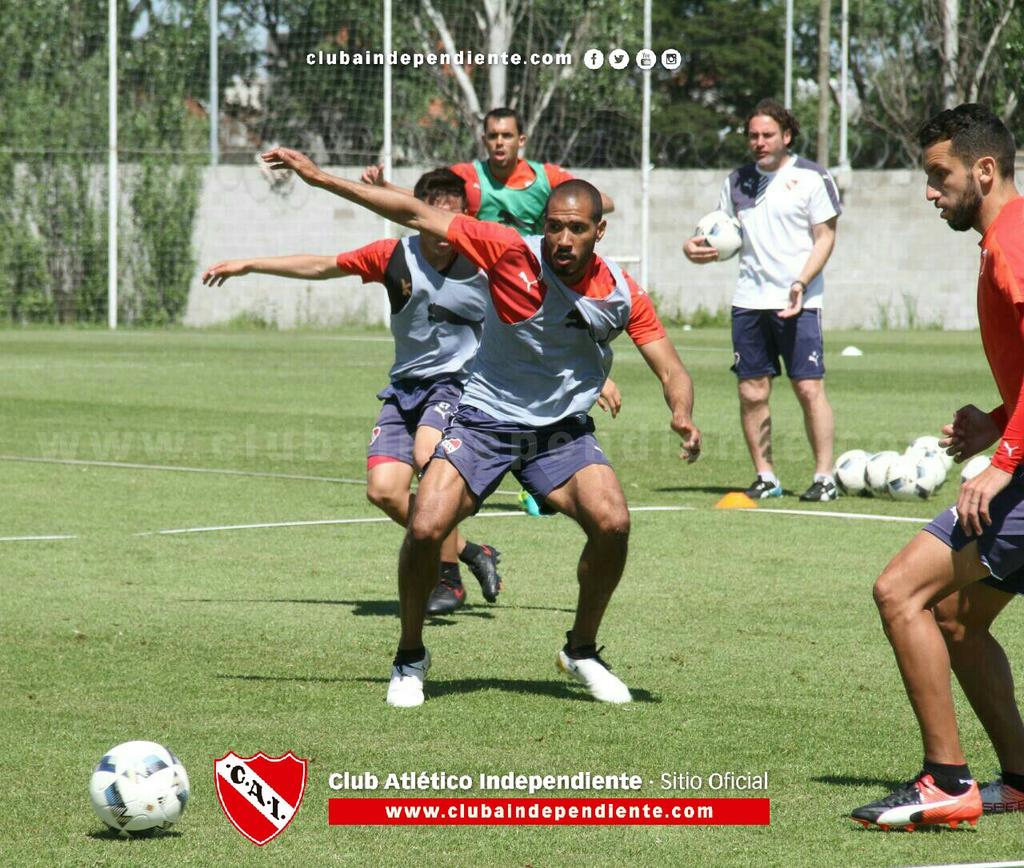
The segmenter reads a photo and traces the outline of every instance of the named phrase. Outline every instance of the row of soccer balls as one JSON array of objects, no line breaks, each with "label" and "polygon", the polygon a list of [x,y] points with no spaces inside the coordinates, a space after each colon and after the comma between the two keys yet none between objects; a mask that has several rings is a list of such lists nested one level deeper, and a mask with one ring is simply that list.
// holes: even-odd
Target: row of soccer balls
[{"label": "row of soccer balls", "polygon": [[[939,438],[931,436],[918,437],[902,454],[891,450],[871,454],[859,449],[847,451],[840,456],[835,465],[834,474],[839,488],[847,495],[886,496],[896,500],[914,500],[928,498],[943,485],[954,460],[939,445]],[[991,462],[987,456],[976,456],[966,463],[961,474],[961,484],[979,473]]]}]

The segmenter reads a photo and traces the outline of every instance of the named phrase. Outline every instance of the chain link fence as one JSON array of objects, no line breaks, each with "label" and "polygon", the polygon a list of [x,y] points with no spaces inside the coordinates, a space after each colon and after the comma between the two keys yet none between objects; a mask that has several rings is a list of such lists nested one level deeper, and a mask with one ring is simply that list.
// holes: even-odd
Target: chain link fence
[{"label": "chain link fence", "polygon": [[[166,0],[24,0],[5,9],[0,25],[7,54],[0,78],[0,319],[13,322],[100,323],[111,319],[107,293],[116,287],[116,320],[149,325],[180,321],[197,268],[194,239],[206,168],[213,164],[251,165],[258,152],[278,143],[301,148],[323,164],[353,167],[386,160],[396,168],[447,165],[479,154],[480,117],[496,104],[514,106],[525,118],[528,157],[580,169],[641,169],[645,128],[641,90],[644,74],[632,60],[624,69],[583,64],[585,51],[624,49],[632,59],[643,45],[643,0],[582,0],[570,9],[553,0],[272,0]],[[784,0],[659,0],[653,4],[653,50],[679,54],[675,67],[660,60],[651,71],[649,163],[658,168],[731,167],[745,158],[742,118],[759,97],[782,92]],[[933,16],[917,19],[899,12],[910,0],[856,0],[852,7],[854,105],[849,153],[855,168],[910,166],[916,157],[906,131],[872,108],[891,86],[910,119],[921,115],[938,78]],[[1024,69],[1024,22],[999,12],[1009,0],[964,0],[967,37],[987,21],[1002,28],[992,50],[972,49],[988,66],[969,79],[980,97],[998,99],[1011,117],[1017,106],[1013,69]],[[795,149],[807,154],[814,139],[814,3],[797,3],[797,111],[806,124]],[[111,35],[116,61],[117,145],[112,156],[108,97]],[[901,30],[900,53],[913,49],[916,66],[889,57],[892,27]],[[116,186],[116,225],[112,245],[107,217]],[[111,2],[118,22],[110,29]]]}]

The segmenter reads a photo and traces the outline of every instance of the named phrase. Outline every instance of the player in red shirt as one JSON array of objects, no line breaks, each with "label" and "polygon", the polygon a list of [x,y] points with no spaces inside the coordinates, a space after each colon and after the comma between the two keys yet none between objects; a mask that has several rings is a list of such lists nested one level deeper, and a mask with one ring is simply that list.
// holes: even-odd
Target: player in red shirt
[{"label": "player in red shirt", "polygon": [[[556,164],[529,161],[519,156],[527,141],[521,116],[514,110],[503,106],[490,110],[484,117],[482,143],[488,158],[454,165],[450,169],[465,180],[467,191],[467,213],[481,220],[497,222],[511,227],[521,234],[538,234],[542,231],[544,209],[551,190],[574,176]],[[384,181],[382,165],[368,167],[361,177],[363,181],[406,193],[410,191]],[[547,513],[526,490],[520,492],[520,500],[528,514],[536,516]],[[614,202],[602,192],[601,205],[604,216],[614,211]]]},{"label": "player in red shirt", "polygon": [[332,177],[297,151],[279,148],[262,155],[272,168],[291,167],[306,181],[408,227],[443,238],[487,271],[492,299],[477,360],[459,407],[421,481],[399,562],[401,635],[386,699],[391,706],[420,706],[430,658],[422,643],[424,607],[436,571],[440,543],[457,523],[475,512],[510,468],[531,493],[578,523],[588,537],[577,568],[579,594],[575,620],[556,659],[560,669],[584,684],[596,700],[618,703],[631,701],[629,690],[607,667],[596,646],[597,631],[625,566],[630,517],[619,481],[593,435],[593,423],[587,415],[611,364],[610,342],[625,329],[661,384],[674,431],[683,439],[682,456],[694,461],[700,452],[700,433],[692,419],[692,383],[670,340],[665,337],[649,300],[614,263],[601,260],[593,251],[605,230],[599,191],[576,179],[557,187],[548,201],[543,236],[519,237],[515,232],[437,209],[391,191]]},{"label": "player in red shirt", "polygon": [[[385,403],[371,433],[367,464],[367,498],[402,527],[406,526],[414,496],[409,489],[414,475],[426,465],[459,398],[471,360],[477,350],[486,301],[486,282],[473,263],[458,254],[447,241],[423,234],[402,244],[398,239],[384,239],[336,256],[299,255],[222,261],[208,268],[201,277],[205,285],[220,286],[230,278],[256,272],[313,281],[358,275],[364,283],[381,283],[388,291],[397,353],[389,386],[377,396]],[[500,554],[493,547],[464,540],[456,529],[444,542],[440,565],[440,579],[427,606],[430,614],[448,614],[463,605],[466,594],[460,578],[459,561],[464,562],[478,579],[485,598],[494,603],[502,584],[497,569]],[[414,196],[439,208],[463,214],[465,207],[464,182],[445,169],[425,173],[417,184]],[[601,406],[617,413],[618,394],[613,385]],[[443,317],[430,310],[442,302],[448,306]]]},{"label": "player in red shirt", "polygon": [[[527,141],[522,119],[517,111],[503,107],[493,109],[484,116],[481,141],[487,156],[486,160],[454,164],[450,168],[467,182],[467,213],[480,219],[510,225],[522,234],[540,232],[544,206],[551,189],[574,177],[557,164],[529,162],[519,156]],[[383,176],[383,166],[377,165],[366,168],[361,179],[365,182],[408,194],[412,191],[387,182]],[[602,211],[606,215],[614,211],[614,202],[602,192]]]},{"label": "player in red shirt", "polygon": [[[981,338],[1003,403],[989,414],[970,404],[959,409],[945,429],[942,444],[959,463],[1000,441],[991,466],[961,487],[956,506],[937,517],[892,560],[875,583],[874,596],[922,734],[924,757],[923,769],[913,781],[884,798],[852,811],[852,817],[866,826],[873,823],[883,828],[976,822],[980,814],[1024,810],[1024,725],[1014,698],[1013,681],[1006,655],[989,630],[994,620],[1016,594],[1024,593],[1024,467],[1019,466],[1024,447],[1024,248],[1024,201],[1013,183],[1015,148],[1012,134],[984,107],[967,104],[939,113],[920,129],[919,137],[927,180],[926,195],[954,231],[976,230],[981,236],[981,266],[977,290]],[[972,777],[960,744],[950,680],[951,667],[996,749],[1002,769],[1001,777],[980,789]]]},{"label": "player in red shirt", "polygon": [[[535,275],[540,265],[529,248],[502,226],[469,218],[452,220],[447,234],[452,243],[489,276],[491,300],[501,321],[508,324],[522,322],[534,316],[539,309],[547,290],[543,280],[533,281],[522,276],[524,271]],[[642,291],[631,276],[623,273],[630,291],[633,308],[626,331],[638,346],[664,338],[665,332],[646,293]],[[582,295],[592,298],[605,298],[616,286],[607,262],[597,256],[592,256],[576,281],[568,285]],[[554,256],[559,263],[563,252],[560,248]],[[564,251],[566,257],[574,254]]]}]

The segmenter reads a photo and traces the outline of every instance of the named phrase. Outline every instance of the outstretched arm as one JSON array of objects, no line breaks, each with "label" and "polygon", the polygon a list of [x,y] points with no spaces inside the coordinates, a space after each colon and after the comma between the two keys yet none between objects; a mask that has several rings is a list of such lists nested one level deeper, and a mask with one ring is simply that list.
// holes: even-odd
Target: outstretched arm
[{"label": "outstretched arm", "polygon": [[692,381],[669,338],[665,337],[637,347],[652,371],[662,384],[665,400],[672,413],[671,427],[682,439],[681,458],[687,459],[689,463],[696,461],[701,452],[701,435],[692,418],[694,399]]},{"label": "outstretched arm", "polygon": [[263,154],[262,158],[273,169],[289,168],[293,170],[309,185],[323,189],[369,210],[391,221],[418,231],[445,238],[450,224],[456,215],[452,212],[430,206],[408,195],[368,184],[348,181],[325,172],[301,152],[286,148],[276,148]]},{"label": "outstretched arm", "polygon": [[228,278],[253,273],[260,273],[300,279],[317,280],[346,276],[349,274],[338,268],[335,257],[301,254],[290,256],[229,260],[216,263],[207,269],[202,276],[202,283],[211,286],[222,286]]}]

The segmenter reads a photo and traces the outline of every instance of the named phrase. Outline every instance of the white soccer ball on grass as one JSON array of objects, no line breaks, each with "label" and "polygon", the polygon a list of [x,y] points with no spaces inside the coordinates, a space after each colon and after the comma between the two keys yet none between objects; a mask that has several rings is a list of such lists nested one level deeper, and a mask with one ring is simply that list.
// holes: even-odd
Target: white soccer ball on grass
[{"label": "white soccer ball on grass", "polygon": [[868,453],[860,449],[853,449],[841,454],[834,465],[834,476],[840,488],[845,494],[854,495],[863,493],[866,487],[865,478],[865,468],[869,457]]},{"label": "white soccer ball on grass", "polygon": [[718,251],[718,261],[724,261],[737,254],[742,246],[742,231],[739,221],[722,210],[716,210],[706,215],[700,219],[693,235],[705,237],[708,244]]},{"label": "white soccer ball on grass", "polygon": [[947,470],[942,460],[938,456],[926,455],[918,459],[918,466],[922,469],[923,477],[933,492],[938,491],[946,481],[947,477]]},{"label": "white soccer ball on grass", "polygon": [[952,457],[939,444],[939,437],[927,435],[916,438],[907,449],[905,455],[929,456],[938,458],[943,465],[944,470],[948,473],[954,463]]},{"label": "white soccer ball on grass", "polygon": [[190,790],[188,775],[180,761],[168,748],[152,741],[129,741],[113,747],[104,754],[92,775],[89,786],[91,803],[98,816],[107,826],[123,835],[157,829],[169,829],[179,820],[186,806]]},{"label": "white soccer ball on grass", "polygon": [[[902,501],[928,498],[935,490],[937,477],[936,472],[941,470],[938,459],[927,457],[918,460],[915,456],[903,455],[890,463],[886,475],[886,490],[893,499]],[[942,470],[942,481],[946,475]]]},{"label": "white soccer ball on grass", "polygon": [[865,467],[865,492],[874,496],[885,496],[889,494],[886,483],[889,466],[900,457],[899,453],[893,450],[884,450],[870,456]]}]

